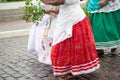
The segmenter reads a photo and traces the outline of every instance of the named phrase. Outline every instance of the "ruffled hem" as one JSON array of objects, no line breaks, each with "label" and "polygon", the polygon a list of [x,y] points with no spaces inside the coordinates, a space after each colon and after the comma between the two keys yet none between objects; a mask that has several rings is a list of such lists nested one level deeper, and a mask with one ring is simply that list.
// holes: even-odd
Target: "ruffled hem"
[{"label": "ruffled hem", "polygon": [[[86,67],[85,66],[83,70],[80,70],[80,68],[78,68],[80,71],[75,72],[71,70],[69,70],[64,72],[54,72],[54,75],[56,75],[56,76],[65,75],[70,73],[72,73],[72,75],[81,75],[81,74],[87,74],[95,71],[100,68],[100,65],[98,61],[96,64],[93,64],[91,65],[92,67],[91,68],[89,68],[90,66],[87,66],[87,68],[89,68],[89,69],[85,69]],[[93,66],[95,66],[93,67]]]},{"label": "ruffled hem", "polygon": [[120,47],[120,40],[116,40],[116,41],[102,42],[96,42],[96,49],[104,49],[102,50],[107,49],[109,48],[110,49]]}]

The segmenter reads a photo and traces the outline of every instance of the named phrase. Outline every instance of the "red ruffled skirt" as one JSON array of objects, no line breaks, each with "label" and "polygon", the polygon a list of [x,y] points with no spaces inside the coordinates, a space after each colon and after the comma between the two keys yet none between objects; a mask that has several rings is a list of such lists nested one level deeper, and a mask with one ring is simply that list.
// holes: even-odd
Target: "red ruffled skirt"
[{"label": "red ruffled skirt", "polygon": [[52,47],[51,55],[52,65],[54,73],[54,75],[63,75],[68,73],[72,73],[73,75],[77,75],[89,73],[94,71],[99,68],[100,64],[96,50],[95,43],[93,36],[93,35],[90,23],[87,17],[85,19],[81,21],[74,25],[73,26],[72,37],[68,38],[65,40],[57,44]]}]

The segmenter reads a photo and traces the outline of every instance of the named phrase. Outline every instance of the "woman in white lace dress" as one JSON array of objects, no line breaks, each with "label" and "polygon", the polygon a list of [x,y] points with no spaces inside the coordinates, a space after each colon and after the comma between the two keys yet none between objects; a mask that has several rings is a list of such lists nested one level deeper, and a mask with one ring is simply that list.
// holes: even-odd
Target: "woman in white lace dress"
[{"label": "woman in white lace dress", "polygon": [[54,29],[53,36],[52,49],[51,54],[51,58],[54,75],[58,75],[57,76],[61,75],[65,75],[69,74],[76,75],[84,74],[92,72],[99,68],[100,64],[98,56],[96,51],[95,44],[92,32],[90,23],[84,12],[80,6],[80,0],[42,0],[43,3],[51,5],[60,5],[59,12],[58,16],[57,17],[56,25]]},{"label": "woman in white lace dress", "polygon": [[53,33],[54,28],[56,21],[56,17],[58,13],[58,7],[48,5],[44,5],[45,9],[45,13],[46,13],[43,17],[43,18],[40,22],[39,20],[39,24],[37,25],[33,23],[32,26],[29,36],[28,43],[28,51],[34,53],[38,55],[38,60],[42,63],[46,64],[50,64],[51,66],[51,61],[50,56],[51,48]]}]

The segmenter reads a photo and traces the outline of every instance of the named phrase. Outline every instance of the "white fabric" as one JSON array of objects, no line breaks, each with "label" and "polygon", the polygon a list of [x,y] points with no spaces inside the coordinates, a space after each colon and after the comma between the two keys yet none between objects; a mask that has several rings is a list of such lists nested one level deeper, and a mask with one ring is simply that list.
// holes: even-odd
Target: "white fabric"
[{"label": "white fabric", "polygon": [[55,25],[56,19],[55,15],[54,17],[53,15],[51,18],[51,21],[49,25],[50,25],[50,28],[49,29],[47,38],[43,39],[42,40],[42,47],[41,51],[38,55],[38,60],[43,63],[46,64],[52,65],[51,64],[51,49],[52,43],[53,39],[52,41],[53,37],[53,33]]},{"label": "white fabric", "polygon": [[81,7],[80,6],[80,0],[65,0],[65,3],[64,4],[60,6],[59,13],[57,17],[57,20],[53,36],[53,44],[51,45],[54,45],[72,36],[72,29],[73,25],[84,19],[86,15],[84,13]]},{"label": "white fabric", "polygon": [[110,0],[108,4],[102,8],[101,9],[90,12],[90,13],[94,13],[99,12],[97,13],[102,12],[108,12],[115,11],[119,9],[120,9],[120,0]]},{"label": "white fabric", "polygon": [[[47,64],[51,64],[51,60],[50,57],[51,53],[50,55],[52,41],[53,33],[54,28],[56,19],[55,16],[45,15],[42,20],[43,21],[40,21],[38,26],[37,26],[34,24],[33,24],[29,35],[28,44],[28,51],[33,53],[37,53],[38,55],[38,60],[42,63]],[[43,37],[43,33],[46,28],[47,28],[50,27],[50,29],[49,29],[47,38],[44,39]],[[51,25],[50,22],[50,18],[51,20]]]},{"label": "white fabric", "polygon": [[29,35],[28,44],[28,51],[33,52],[41,53],[40,52],[41,46],[41,42],[40,41],[42,40],[43,36],[43,32],[45,28],[49,26],[47,23],[48,21],[49,23],[49,18],[50,20],[49,15],[45,15],[42,20],[43,21],[40,21],[38,26],[35,25],[37,24],[33,24]]}]

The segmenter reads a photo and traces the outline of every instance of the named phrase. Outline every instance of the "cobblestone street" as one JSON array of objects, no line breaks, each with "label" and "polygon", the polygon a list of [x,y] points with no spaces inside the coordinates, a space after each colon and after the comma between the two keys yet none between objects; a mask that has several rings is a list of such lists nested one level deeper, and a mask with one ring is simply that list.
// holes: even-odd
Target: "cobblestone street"
[{"label": "cobblestone street", "polygon": [[[33,54],[28,53],[27,50],[27,41],[28,37],[18,37],[16,38],[0,39],[0,80],[56,80],[52,73],[52,69],[51,66],[40,63],[37,60],[37,56]],[[116,56],[112,57],[104,57],[100,58],[101,62],[101,68],[98,70],[92,73],[86,75],[82,75],[87,78],[83,78],[71,79],[74,80],[120,80],[120,57]]]}]

